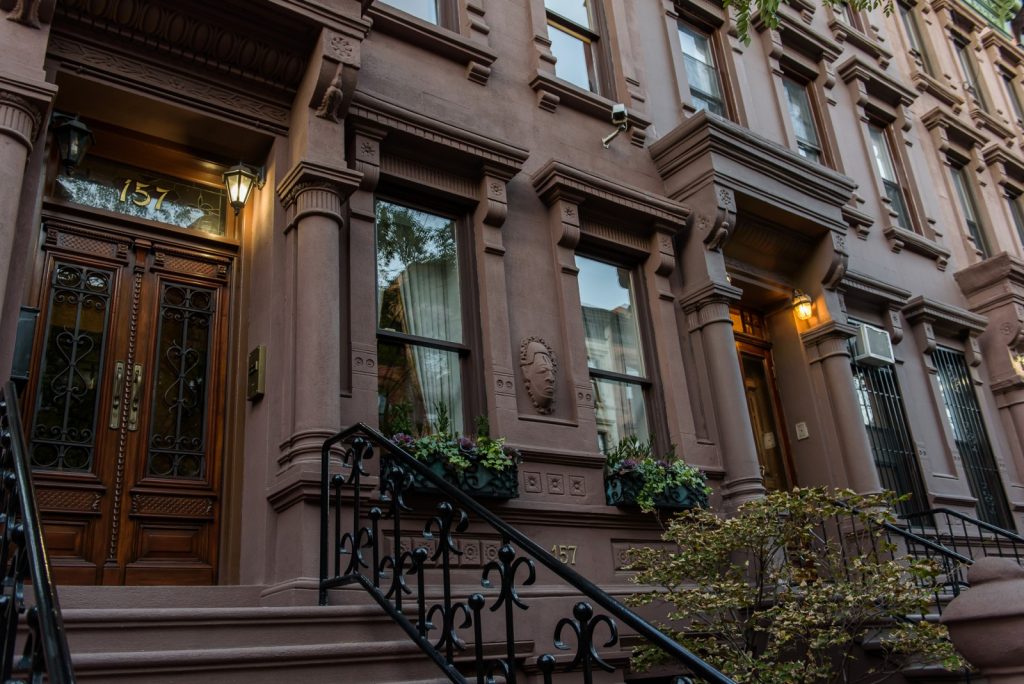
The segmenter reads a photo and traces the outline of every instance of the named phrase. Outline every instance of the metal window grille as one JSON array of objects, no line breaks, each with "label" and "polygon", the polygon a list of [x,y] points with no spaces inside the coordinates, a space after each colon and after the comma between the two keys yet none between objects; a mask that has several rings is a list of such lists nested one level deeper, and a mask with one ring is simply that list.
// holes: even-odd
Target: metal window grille
[{"label": "metal window grille", "polygon": [[938,346],[932,356],[937,369],[939,386],[957,449],[960,454],[970,489],[977,501],[977,511],[979,518],[986,522],[1011,530],[1015,529],[1008,507],[1005,495],[970,374],[963,353]]},{"label": "metal window grille", "polygon": [[852,369],[862,416],[869,438],[876,467],[883,487],[900,495],[909,495],[908,499],[897,505],[900,516],[928,509],[928,502],[917,461],[917,457],[898,384],[892,368],[885,366],[871,366],[853,361]]}]

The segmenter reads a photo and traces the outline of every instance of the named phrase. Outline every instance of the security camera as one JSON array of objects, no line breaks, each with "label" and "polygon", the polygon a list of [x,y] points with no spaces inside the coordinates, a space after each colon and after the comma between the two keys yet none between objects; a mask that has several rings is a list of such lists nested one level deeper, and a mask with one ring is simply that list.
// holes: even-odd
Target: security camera
[{"label": "security camera", "polygon": [[602,139],[602,144],[605,149],[609,147],[611,142],[619,133],[628,129],[630,125],[628,111],[625,105],[621,103],[617,103],[613,105],[611,115],[611,122],[617,127],[614,131]]},{"label": "security camera", "polygon": [[628,125],[629,121],[629,116],[628,111],[625,105],[621,103],[613,104],[611,116],[611,121],[614,125],[619,126]]}]

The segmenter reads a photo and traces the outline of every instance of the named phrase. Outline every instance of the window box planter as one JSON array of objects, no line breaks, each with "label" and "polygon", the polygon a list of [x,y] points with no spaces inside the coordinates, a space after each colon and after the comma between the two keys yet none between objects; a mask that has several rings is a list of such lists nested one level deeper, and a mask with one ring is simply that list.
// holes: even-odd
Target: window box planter
[{"label": "window box planter", "polygon": [[[640,506],[638,500],[644,487],[644,477],[640,472],[635,471],[619,474],[605,473],[605,484],[606,504],[624,507]],[[653,496],[654,508],[669,511],[678,511],[707,506],[708,501],[706,492],[686,485],[673,486],[667,485],[662,491]]]},{"label": "window box planter", "polygon": [[[418,459],[438,476],[473,497],[497,500],[507,500],[519,497],[518,479],[518,467],[514,464],[504,470],[498,471],[486,467],[478,462],[466,469],[459,471],[450,467],[442,457],[436,456]],[[416,493],[430,494],[438,492],[436,487],[415,471],[412,475],[412,491]]]}]

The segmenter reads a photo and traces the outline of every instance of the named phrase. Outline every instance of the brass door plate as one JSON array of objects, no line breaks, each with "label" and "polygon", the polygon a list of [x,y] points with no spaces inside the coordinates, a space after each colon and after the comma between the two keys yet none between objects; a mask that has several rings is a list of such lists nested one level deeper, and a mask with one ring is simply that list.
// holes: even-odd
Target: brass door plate
[{"label": "brass door plate", "polygon": [[248,356],[247,371],[247,400],[254,401],[261,399],[265,395],[266,381],[266,346],[260,345],[250,351]]}]

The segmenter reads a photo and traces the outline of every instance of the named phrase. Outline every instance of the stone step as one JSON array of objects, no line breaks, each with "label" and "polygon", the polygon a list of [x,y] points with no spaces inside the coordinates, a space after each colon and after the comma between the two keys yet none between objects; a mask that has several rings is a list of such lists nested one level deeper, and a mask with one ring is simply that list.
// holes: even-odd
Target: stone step
[{"label": "stone step", "polygon": [[307,646],[311,644],[356,643],[374,640],[392,641],[406,638],[404,632],[376,605],[354,606],[185,608],[126,608],[103,609],[90,608],[64,609],[63,614],[71,652],[77,654],[111,651],[126,652]]}]

